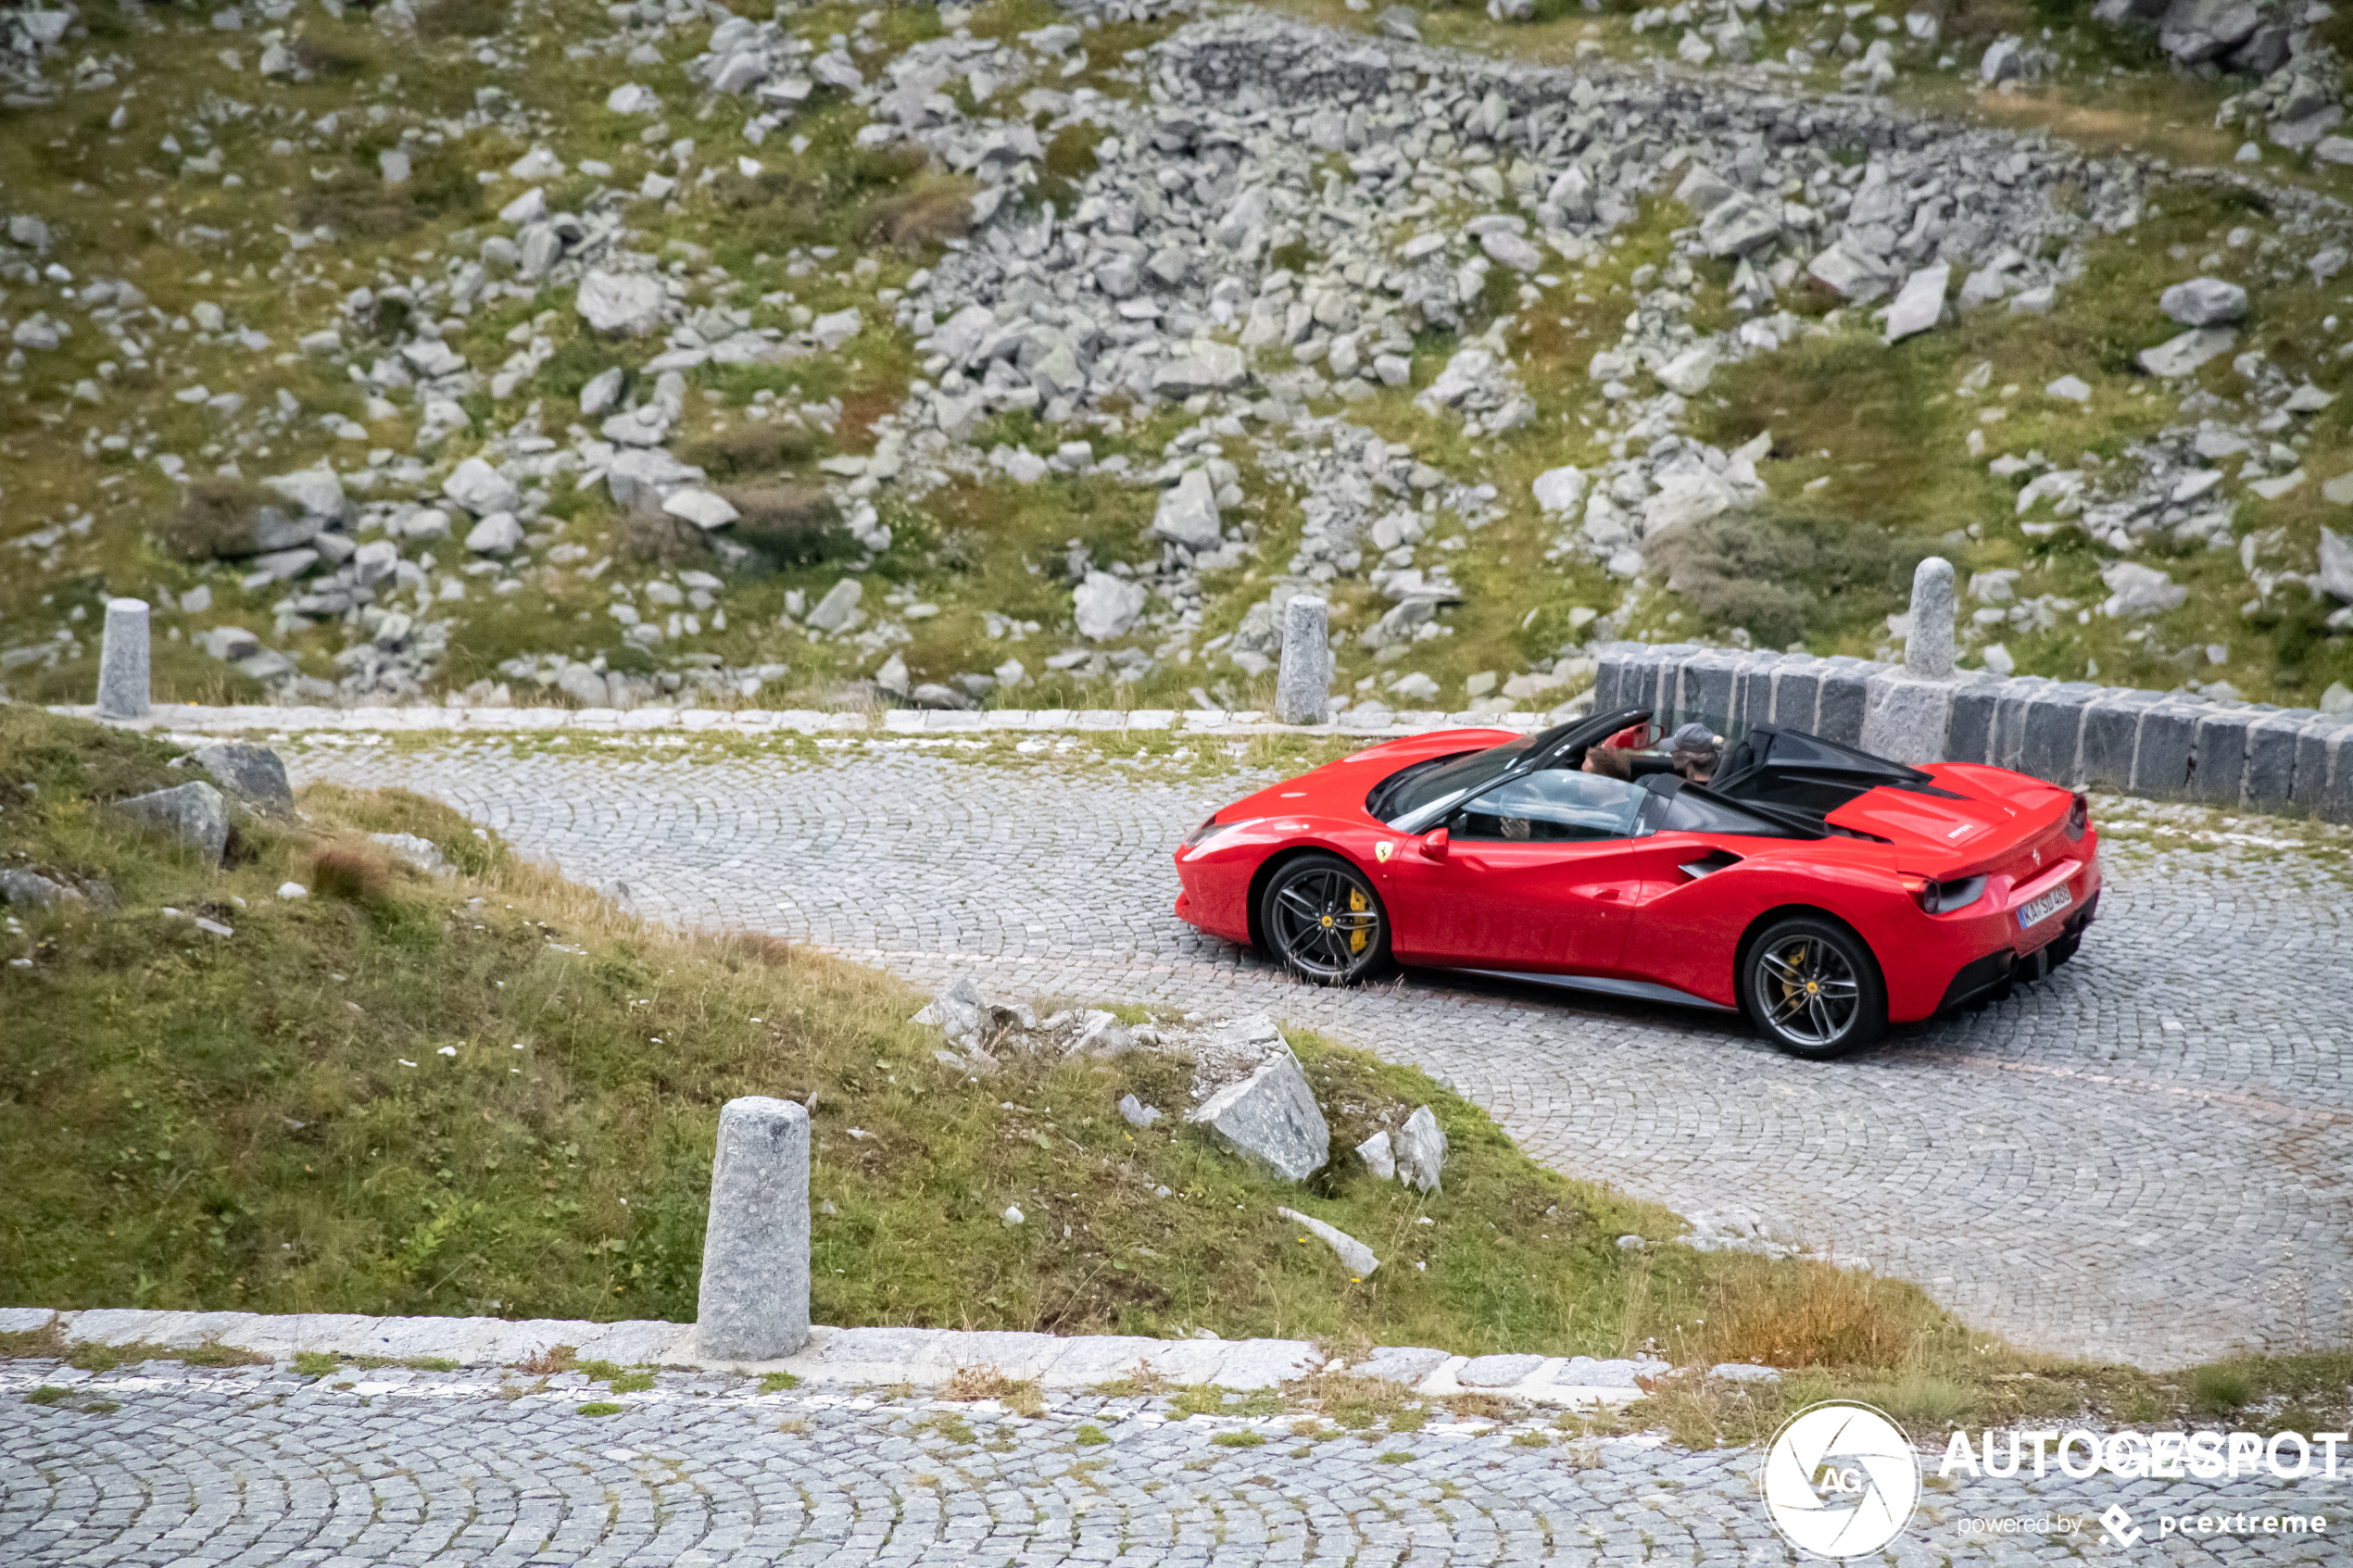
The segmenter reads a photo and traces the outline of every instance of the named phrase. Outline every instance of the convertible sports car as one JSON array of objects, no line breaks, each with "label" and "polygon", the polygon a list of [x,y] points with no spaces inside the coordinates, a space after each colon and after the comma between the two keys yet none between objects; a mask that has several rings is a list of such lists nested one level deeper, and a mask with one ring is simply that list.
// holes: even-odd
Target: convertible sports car
[{"label": "convertible sports car", "polygon": [[1485,729],[1445,731],[1378,745],[1218,809],[1179,848],[1177,916],[1216,936],[1269,951],[1307,981],[1346,985],[1395,963],[1441,967],[1746,1013],[1759,1030],[1792,1055],[1823,1060],[1869,1044],[1890,1022],[1919,1021],[2040,978],[2072,956],[2095,912],[2101,883],[2086,797],[2010,771],[1969,763],[1911,768],[1785,727],[1758,726],[1728,748],[1711,782],[1690,783],[1653,748],[1661,734],[1649,710],[1628,709],[1528,735]]}]

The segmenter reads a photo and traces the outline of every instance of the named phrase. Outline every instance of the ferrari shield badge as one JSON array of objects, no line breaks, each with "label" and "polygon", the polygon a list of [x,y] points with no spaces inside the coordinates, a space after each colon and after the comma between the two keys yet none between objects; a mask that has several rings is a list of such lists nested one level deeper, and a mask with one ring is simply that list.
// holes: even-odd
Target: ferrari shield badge
[{"label": "ferrari shield badge", "polygon": [[1375,854],[1378,862],[1386,863],[1392,856],[1394,849],[1393,841],[1378,841],[1375,847]]}]

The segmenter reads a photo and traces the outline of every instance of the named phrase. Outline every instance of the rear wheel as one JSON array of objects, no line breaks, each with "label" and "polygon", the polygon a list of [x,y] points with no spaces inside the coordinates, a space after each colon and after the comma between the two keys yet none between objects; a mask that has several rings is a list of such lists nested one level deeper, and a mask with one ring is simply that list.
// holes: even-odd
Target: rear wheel
[{"label": "rear wheel", "polygon": [[1741,998],[1755,1025],[1783,1051],[1806,1060],[1828,1060],[1863,1047],[1878,1038],[1888,1022],[1885,991],[1875,960],[1859,938],[1841,925],[1818,917],[1797,916],[1779,922],[1760,935],[1744,955],[1740,981]]},{"label": "rear wheel", "polygon": [[1297,976],[1322,985],[1345,985],[1379,970],[1389,962],[1390,940],[1384,910],[1369,881],[1349,862],[1329,854],[1311,854],[1284,863],[1267,883],[1261,902],[1261,930],[1276,956]]}]

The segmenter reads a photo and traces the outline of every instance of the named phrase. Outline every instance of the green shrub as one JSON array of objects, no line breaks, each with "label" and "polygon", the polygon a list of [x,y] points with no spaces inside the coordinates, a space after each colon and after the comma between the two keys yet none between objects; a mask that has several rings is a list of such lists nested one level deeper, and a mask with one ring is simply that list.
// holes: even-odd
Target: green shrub
[{"label": "green shrub", "polygon": [[2215,1363],[2194,1368],[2185,1382],[2195,1407],[2203,1412],[2221,1415],[2233,1412],[2246,1405],[2254,1396],[2254,1383],[2245,1371],[2228,1363]]},{"label": "green shrub", "polygon": [[740,515],[729,533],[735,540],[777,563],[802,564],[845,558],[856,550],[831,497],[812,487],[785,482],[729,488],[722,493]]}]

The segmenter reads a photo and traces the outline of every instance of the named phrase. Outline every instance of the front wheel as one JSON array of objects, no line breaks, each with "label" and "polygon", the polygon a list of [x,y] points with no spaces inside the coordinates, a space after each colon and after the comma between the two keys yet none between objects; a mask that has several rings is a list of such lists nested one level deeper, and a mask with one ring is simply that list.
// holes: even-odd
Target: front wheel
[{"label": "front wheel", "polygon": [[1743,960],[1739,987],[1743,1004],[1755,1026],[1784,1052],[1807,1060],[1828,1060],[1860,1048],[1878,1039],[1887,1022],[1886,996],[1878,967],[1867,947],[1850,930],[1824,919],[1801,916],[1776,922],[1750,946]]},{"label": "front wheel", "polygon": [[1261,930],[1276,956],[1296,976],[1318,984],[1342,986],[1363,978],[1387,964],[1390,945],[1384,910],[1369,881],[1349,862],[1329,854],[1311,854],[1284,863],[1267,883],[1261,902]]}]

